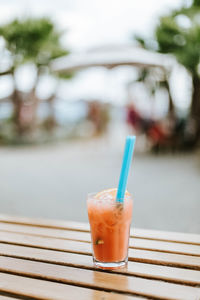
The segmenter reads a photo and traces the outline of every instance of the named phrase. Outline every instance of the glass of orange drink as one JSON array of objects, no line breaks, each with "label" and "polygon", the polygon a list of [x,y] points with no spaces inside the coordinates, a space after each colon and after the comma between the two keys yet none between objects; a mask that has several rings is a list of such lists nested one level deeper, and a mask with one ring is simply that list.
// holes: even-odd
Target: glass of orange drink
[{"label": "glass of orange drink", "polygon": [[88,216],[90,224],[91,234],[93,252],[93,256],[94,266],[105,269],[114,269],[124,267],[127,265],[128,257],[128,252],[130,228],[131,221],[132,217],[132,213],[133,201],[130,193],[126,191],[124,196],[123,203],[116,202],[116,197],[117,189],[110,189],[97,193],[89,194],[87,200]]}]

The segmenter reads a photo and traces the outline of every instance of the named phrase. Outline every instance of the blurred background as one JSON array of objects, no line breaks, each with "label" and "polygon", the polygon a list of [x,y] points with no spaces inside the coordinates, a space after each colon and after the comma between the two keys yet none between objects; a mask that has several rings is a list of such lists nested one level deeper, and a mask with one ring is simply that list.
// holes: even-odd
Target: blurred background
[{"label": "blurred background", "polygon": [[130,0],[116,1],[45,0],[38,1],[30,0],[1,0],[0,5],[0,205],[1,213],[38,217],[44,217],[87,222],[86,199],[87,193],[117,186],[126,134],[137,134],[137,143],[128,185],[128,189],[134,196],[133,227],[200,233],[200,25],[200,0],[148,0],[134,1]]}]

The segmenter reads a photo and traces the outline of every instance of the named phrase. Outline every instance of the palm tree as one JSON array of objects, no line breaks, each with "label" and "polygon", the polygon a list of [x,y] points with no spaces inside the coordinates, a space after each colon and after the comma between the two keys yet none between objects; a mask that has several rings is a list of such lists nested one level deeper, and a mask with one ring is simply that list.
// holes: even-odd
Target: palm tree
[{"label": "palm tree", "polygon": [[169,53],[174,55],[179,63],[183,65],[189,72],[192,78],[193,90],[192,94],[191,107],[188,118],[194,121],[196,130],[195,143],[197,143],[200,137],[200,0],[194,0],[190,6],[182,6],[180,9],[171,11],[168,15],[162,16],[158,25],[155,30],[154,39],[150,39],[137,36],[136,39],[142,47],[163,53]]},{"label": "palm tree", "polygon": [[[50,62],[54,59],[69,53],[61,44],[60,40],[61,36],[61,32],[57,29],[51,20],[47,18],[29,18],[27,19],[19,20],[17,19],[5,25],[0,27],[0,37],[2,37],[4,42],[4,47],[0,54],[0,61],[8,61],[6,70],[0,71],[0,76],[8,75],[12,78],[13,86],[13,90],[8,98],[12,101],[14,110],[13,119],[16,131],[19,135],[23,135],[25,132],[29,132],[35,128],[36,124],[37,109],[40,101],[36,93],[37,87],[42,75],[47,74],[53,76],[58,76],[54,74],[51,74],[50,67]],[[27,63],[33,64],[36,70],[36,76],[34,84],[27,94],[21,92],[18,88],[16,80],[16,73],[20,66],[21,66]],[[29,113],[30,117],[28,121],[24,122],[23,117],[23,112],[25,107],[29,108]],[[47,101],[53,102],[51,101],[55,96],[55,90]]]}]

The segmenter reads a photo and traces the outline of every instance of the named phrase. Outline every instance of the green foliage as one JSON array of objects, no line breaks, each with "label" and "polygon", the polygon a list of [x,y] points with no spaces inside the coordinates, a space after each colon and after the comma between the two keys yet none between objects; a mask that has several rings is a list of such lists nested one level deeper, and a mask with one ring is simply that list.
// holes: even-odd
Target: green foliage
[{"label": "green foliage", "polygon": [[[60,57],[69,53],[62,45],[60,40],[62,33],[58,30],[50,19],[46,18],[29,18],[27,19],[16,19],[9,23],[3,26],[0,26],[0,36],[5,40],[5,52],[9,61],[9,67],[6,71],[0,72],[0,77],[11,73],[14,84],[14,92],[11,90],[10,98],[13,104],[13,115],[10,121],[9,134],[3,136],[4,140],[22,143],[31,141],[33,137],[31,133],[38,127],[37,112],[38,107],[41,100],[38,96],[36,91],[42,75],[48,75],[56,77],[60,75],[52,72],[51,70],[51,61],[56,58]],[[28,93],[19,92],[17,86],[15,73],[20,65],[25,64],[29,62],[35,65],[37,72],[35,81]],[[48,119],[48,128],[51,129],[56,125],[53,114],[52,109],[50,109],[52,114]],[[50,97],[49,103],[52,103],[56,95],[56,86]],[[27,113],[24,107],[29,103],[29,110]],[[64,78],[69,80],[71,74]],[[7,132],[7,128],[2,131]],[[24,118],[27,114],[28,118]],[[30,114],[33,117],[29,117]]]},{"label": "green foliage", "polygon": [[194,0],[193,2],[193,6],[198,6],[196,7],[200,6],[200,0]]},{"label": "green foliage", "polygon": [[0,27],[0,35],[5,39],[7,48],[10,52],[13,58],[13,62],[14,66],[17,66],[28,61],[34,62],[37,66],[43,65],[47,65],[53,59],[69,53],[60,44],[61,33],[55,27],[51,20],[47,18],[30,18],[28,19],[20,20],[16,19],[13,21],[5,25]]},{"label": "green foliage", "polygon": [[162,53],[169,53],[174,55],[179,63],[185,66],[187,70],[191,71],[192,76],[200,76],[199,72],[200,58],[200,0],[194,0],[189,8],[184,6],[177,10],[174,10],[170,13],[160,18],[160,21],[155,31],[155,39],[148,39],[138,36],[134,37],[142,47],[150,50],[154,50],[158,51]]},{"label": "green foliage", "polygon": [[65,80],[72,79],[75,75],[75,73],[73,72],[70,72],[66,73],[59,73],[58,76],[60,79],[67,79]]},{"label": "green foliage", "polygon": [[136,34],[136,35],[133,36],[133,39],[136,40],[141,47],[152,51],[158,51],[158,45],[157,41],[153,39],[147,38],[142,37]]},{"label": "green foliage", "polygon": [[198,71],[197,69],[200,61],[200,25],[193,21],[188,28],[181,27],[176,20],[178,16],[174,17],[173,15],[171,16],[164,17],[160,19],[160,24],[157,28],[156,33],[156,38],[158,42],[159,48],[158,50],[163,53],[171,53],[175,55],[178,61],[186,67],[192,74],[197,75]]}]

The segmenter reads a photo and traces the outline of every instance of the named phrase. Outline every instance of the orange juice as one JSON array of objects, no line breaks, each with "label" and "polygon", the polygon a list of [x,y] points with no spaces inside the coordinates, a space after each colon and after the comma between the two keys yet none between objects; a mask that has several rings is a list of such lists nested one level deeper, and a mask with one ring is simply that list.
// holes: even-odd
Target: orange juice
[{"label": "orange juice", "polygon": [[129,237],[130,227],[132,215],[132,209],[133,203],[130,195],[127,191],[125,195],[124,203],[117,203],[115,199],[116,197],[116,189],[110,189],[88,197],[87,203],[88,207],[88,215],[90,224],[93,250],[94,261],[97,262],[96,266],[101,266],[98,262],[103,263],[102,266],[106,267],[106,262],[108,267],[122,266],[127,263],[128,251]]}]

